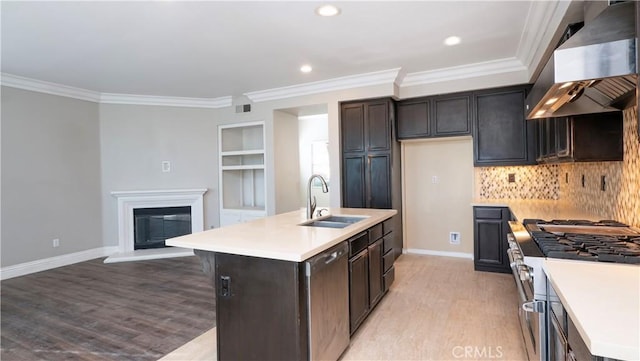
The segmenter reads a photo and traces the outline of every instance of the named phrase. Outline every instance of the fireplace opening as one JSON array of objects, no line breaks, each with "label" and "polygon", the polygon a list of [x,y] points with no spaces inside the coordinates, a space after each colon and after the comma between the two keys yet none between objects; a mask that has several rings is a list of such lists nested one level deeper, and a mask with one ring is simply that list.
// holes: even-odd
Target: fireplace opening
[{"label": "fireplace opening", "polygon": [[192,230],[191,219],[191,206],[185,206],[181,207],[143,208],[133,209],[134,221],[134,250],[142,249],[161,248],[167,247],[165,243],[166,239],[183,235],[190,234]]}]

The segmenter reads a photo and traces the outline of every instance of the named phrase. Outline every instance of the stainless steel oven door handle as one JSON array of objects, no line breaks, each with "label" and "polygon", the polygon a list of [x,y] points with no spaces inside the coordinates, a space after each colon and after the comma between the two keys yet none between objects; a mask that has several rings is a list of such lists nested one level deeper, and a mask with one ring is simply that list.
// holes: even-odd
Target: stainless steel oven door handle
[{"label": "stainless steel oven door handle", "polygon": [[532,313],[544,313],[545,311],[545,306],[546,302],[544,301],[530,301],[522,303],[522,308],[525,312]]}]

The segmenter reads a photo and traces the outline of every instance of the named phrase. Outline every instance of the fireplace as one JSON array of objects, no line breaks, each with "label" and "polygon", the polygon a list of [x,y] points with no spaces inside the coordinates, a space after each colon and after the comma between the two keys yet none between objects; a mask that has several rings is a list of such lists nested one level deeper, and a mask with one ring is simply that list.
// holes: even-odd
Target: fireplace
[{"label": "fireplace", "polygon": [[[165,247],[164,239],[191,233],[204,231],[204,223],[203,196],[207,189],[199,189],[127,191],[115,191],[110,194],[117,199],[118,233],[118,254],[110,256],[105,262],[116,262],[134,260],[173,257],[181,255],[193,255],[193,250],[174,247]],[[136,240],[139,236],[144,242]]]},{"label": "fireplace", "polygon": [[166,247],[165,240],[169,238],[185,235],[191,233],[191,206],[183,206],[180,207],[137,208],[133,210],[134,224],[134,250],[143,249],[162,248]]}]

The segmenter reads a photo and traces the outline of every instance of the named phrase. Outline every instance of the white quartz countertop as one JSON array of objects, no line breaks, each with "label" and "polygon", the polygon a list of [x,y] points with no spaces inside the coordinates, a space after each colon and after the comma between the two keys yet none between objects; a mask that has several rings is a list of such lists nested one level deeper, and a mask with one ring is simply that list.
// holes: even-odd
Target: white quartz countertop
[{"label": "white quartz countertop", "polygon": [[593,355],[624,360],[640,360],[640,267],[632,265],[550,259],[546,259],[543,263],[544,270],[586,345]]},{"label": "white quartz countertop", "polygon": [[303,226],[298,225],[306,221],[306,209],[263,218],[249,222],[209,230],[166,240],[166,245],[209,251],[299,262],[303,261],[395,215],[397,211],[393,210],[350,208],[329,208],[330,215],[364,216],[368,218],[341,229]]},{"label": "white quartz countertop", "polygon": [[576,219],[597,221],[607,218],[597,214],[597,211],[590,211],[578,208],[565,201],[553,200],[526,200],[504,199],[485,199],[483,200],[476,200],[472,202],[472,206],[501,207],[508,207],[517,220],[521,222],[525,219],[541,219],[549,221],[555,219]]}]

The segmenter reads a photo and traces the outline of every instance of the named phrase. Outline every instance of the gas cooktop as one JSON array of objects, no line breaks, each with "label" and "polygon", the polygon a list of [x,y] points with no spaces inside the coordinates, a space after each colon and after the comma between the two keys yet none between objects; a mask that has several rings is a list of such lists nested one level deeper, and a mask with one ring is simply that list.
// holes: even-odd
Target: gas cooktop
[{"label": "gas cooktop", "polygon": [[537,219],[527,219],[522,222],[534,241],[546,257],[579,260],[636,264],[640,264],[640,232],[620,222],[609,220],[596,221],[576,220],[559,220],[545,221]]}]

